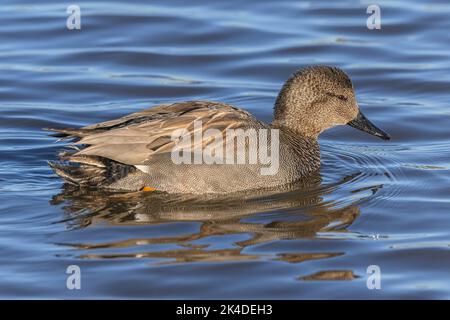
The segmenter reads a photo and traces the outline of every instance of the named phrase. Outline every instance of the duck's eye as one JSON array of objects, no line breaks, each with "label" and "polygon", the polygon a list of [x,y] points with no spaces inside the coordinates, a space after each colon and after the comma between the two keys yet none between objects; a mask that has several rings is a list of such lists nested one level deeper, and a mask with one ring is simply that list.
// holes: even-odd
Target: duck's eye
[{"label": "duck's eye", "polygon": [[348,99],[347,97],[343,95],[339,95],[331,92],[325,92],[330,96],[332,96],[337,98],[343,101],[347,101]]}]

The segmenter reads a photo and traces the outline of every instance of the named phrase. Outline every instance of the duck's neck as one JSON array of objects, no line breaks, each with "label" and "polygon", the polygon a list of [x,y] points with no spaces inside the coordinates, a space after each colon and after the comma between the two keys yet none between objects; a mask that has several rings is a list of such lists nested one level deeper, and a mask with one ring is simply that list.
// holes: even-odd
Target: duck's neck
[{"label": "duck's neck", "polygon": [[297,165],[295,170],[305,175],[317,170],[320,168],[320,148],[316,137],[312,137],[304,134],[296,130],[292,130],[289,126],[279,125],[279,122],[273,121],[272,127],[280,130],[280,139],[285,147],[280,149],[280,159],[285,159],[282,161],[289,161],[294,156],[294,161]]},{"label": "duck's neck", "polygon": [[298,89],[302,87],[297,83],[298,79],[292,77],[284,84],[279,93],[275,102],[274,109],[274,120],[272,124],[274,127],[285,128],[296,133],[297,134],[307,138],[317,139],[320,131],[314,122],[314,119],[308,115],[308,111],[312,109],[312,105],[314,100],[308,99],[308,97],[302,89]]},{"label": "duck's neck", "polygon": [[304,115],[304,117],[300,117],[291,106],[284,104],[280,105],[280,104],[277,98],[277,102],[275,105],[275,110],[274,119],[271,125],[275,128],[278,128],[292,132],[305,138],[317,140],[318,136],[320,132],[310,123],[307,114]]}]

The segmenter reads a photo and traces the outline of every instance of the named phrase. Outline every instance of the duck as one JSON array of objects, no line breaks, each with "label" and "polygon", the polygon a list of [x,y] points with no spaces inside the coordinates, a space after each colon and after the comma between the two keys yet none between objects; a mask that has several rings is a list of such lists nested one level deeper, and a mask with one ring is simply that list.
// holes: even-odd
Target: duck
[{"label": "duck", "polygon": [[[358,106],[352,82],[347,74],[338,67],[317,65],[302,68],[293,73],[283,85],[275,101],[273,122],[269,124],[259,120],[247,111],[227,103],[199,100],[162,104],[115,119],[78,128],[45,128],[61,141],[71,140],[64,150],[59,152],[58,161],[48,161],[50,168],[68,184],[81,188],[94,188],[115,191],[153,191],[183,194],[227,194],[255,190],[278,188],[307,179],[319,171],[321,164],[318,136],[324,131],[340,125],[347,125],[388,141],[391,136],[367,119]],[[234,140],[224,157],[219,157],[224,151],[224,142],[231,142],[225,137],[231,133]],[[269,163],[257,157],[265,147],[265,155],[272,154]],[[227,161],[239,159],[239,152],[244,153],[244,161]],[[258,145],[253,144],[251,133],[256,134]],[[201,153],[207,149],[209,158]],[[195,140],[195,135],[200,133],[200,139]],[[198,155],[199,161],[190,161]],[[245,161],[253,156],[253,162]],[[207,131],[215,134],[206,136]]]}]

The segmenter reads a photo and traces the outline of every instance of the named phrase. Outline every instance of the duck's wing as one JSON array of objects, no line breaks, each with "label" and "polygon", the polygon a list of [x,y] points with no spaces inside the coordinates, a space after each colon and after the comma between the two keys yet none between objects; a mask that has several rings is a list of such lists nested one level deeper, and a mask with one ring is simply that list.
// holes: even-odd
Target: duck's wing
[{"label": "duck's wing", "polygon": [[[161,105],[116,119],[84,127],[80,129],[51,129],[58,133],[60,137],[80,139],[74,143],[87,146],[65,158],[69,161],[91,156],[97,156],[113,160],[124,164],[135,165],[143,164],[156,155],[171,152],[177,142],[173,138],[175,132],[194,135],[199,128],[201,122],[201,129],[204,134],[207,129],[215,129],[224,134],[226,129],[233,129],[253,127],[265,127],[265,125],[257,120],[247,112],[235,107],[221,103],[205,101],[192,101],[165,105]],[[202,139],[201,143],[203,147],[215,139],[210,140]],[[193,146],[193,150],[199,146]]]}]

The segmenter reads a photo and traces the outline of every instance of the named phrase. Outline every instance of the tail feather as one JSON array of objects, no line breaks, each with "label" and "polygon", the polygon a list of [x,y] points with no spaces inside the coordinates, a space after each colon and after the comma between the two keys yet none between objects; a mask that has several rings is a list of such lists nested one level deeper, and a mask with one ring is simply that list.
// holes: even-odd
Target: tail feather
[{"label": "tail feather", "polygon": [[70,139],[75,138],[79,139],[84,137],[94,132],[96,133],[104,131],[105,130],[93,129],[85,129],[79,128],[81,129],[69,128],[60,129],[50,128],[43,128],[43,130],[54,132],[55,133],[49,135],[57,138],[61,138],[58,141]]},{"label": "tail feather", "polygon": [[[137,170],[134,166],[121,163],[103,157],[91,155],[78,155],[77,153],[80,149],[74,144],[69,145],[73,150],[61,150],[58,155],[60,161],[56,162],[47,162],[53,171],[68,183],[79,186],[106,187],[114,182],[123,178],[132,172]],[[62,129],[47,128],[43,129],[55,133],[51,135],[60,138],[58,141],[62,140],[73,139],[78,140],[90,134],[104,131],[104,129],[80,129],[66,128]]]},{"label": "tail feather", "polygon": [[47,162],[53,171],[68,183],[80,186],[91,186],[93,187],[106,186],[124,177],[137,169],[133,166],[122,164],[105,158],[85,156],[75,156],[68,159],[69,163]]}]

